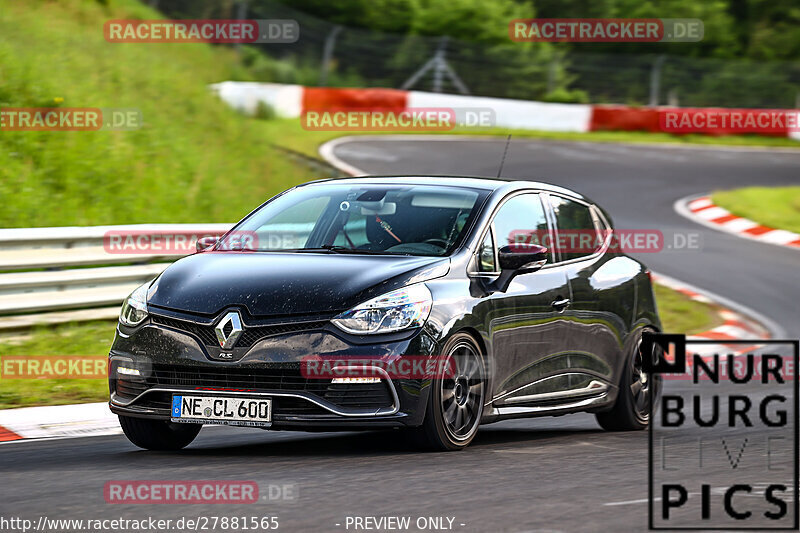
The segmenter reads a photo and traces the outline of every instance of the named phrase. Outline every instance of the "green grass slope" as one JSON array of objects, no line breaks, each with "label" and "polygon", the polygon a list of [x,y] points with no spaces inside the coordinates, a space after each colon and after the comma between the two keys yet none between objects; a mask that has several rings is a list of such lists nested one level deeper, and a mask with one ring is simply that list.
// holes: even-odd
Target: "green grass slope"
[{"label": "green grass slope", "polygon": [[104,41],[103,25],[108,19],[158,18],[158,14],[135,0],[25,0],[0,0],[0,107],[112,107],[140,109],[144,127],[134,131],[57,132],[26,132],[0,131],[0,227],[59,226],[151,222],[224,222],[237,220],[269,196],[308,178],[307,173],[272,151],[264,122],[241,117],[216,98],[207,87],[211,83],[242,76],[233,49],[200,44],[115,44]]}]

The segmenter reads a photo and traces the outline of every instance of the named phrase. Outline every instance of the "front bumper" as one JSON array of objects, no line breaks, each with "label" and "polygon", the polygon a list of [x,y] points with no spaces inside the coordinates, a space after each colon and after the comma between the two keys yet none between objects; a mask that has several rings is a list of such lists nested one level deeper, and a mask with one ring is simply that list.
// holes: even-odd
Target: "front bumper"
[{"label": "front bumper", "polygon": [[[376,370],[381,380],[375,383],[332,383],[330,379],[303,376],[300,365],[307,356],[360,357],[388,362],[409,355],[434,355],[437,348],[432,336],[424,329],[392,336],[369,338],[348,336],[325,321],[252,327],[268,336],[250,335],[250,340],[231,354],[235,361],[217,361],[220,350],[205,333],[209,323],[202,323],[179,316],[153,316],[136,328],[119,327],[109,357],[110,409],[116,414],[169,421],[172,394],[269,397],[273,403],[272,429],[327,429],[417,426],[423,421],[431,381],[422,379],[393,379],[380,369]],[[118,374],[119,366],[136,369],[137,375]]]}]

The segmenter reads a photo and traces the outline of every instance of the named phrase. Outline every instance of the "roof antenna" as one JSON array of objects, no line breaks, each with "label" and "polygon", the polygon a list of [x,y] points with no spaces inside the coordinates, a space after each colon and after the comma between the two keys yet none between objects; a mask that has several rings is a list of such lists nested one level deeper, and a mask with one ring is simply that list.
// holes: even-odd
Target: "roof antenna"
[{"label": "roof antenna", "polygon": [[506,141],[503,155],[501,161],[497,176],[497,178],[500,178],[501,176],[509,145],[512,136],[513,135],[509,134]]}]

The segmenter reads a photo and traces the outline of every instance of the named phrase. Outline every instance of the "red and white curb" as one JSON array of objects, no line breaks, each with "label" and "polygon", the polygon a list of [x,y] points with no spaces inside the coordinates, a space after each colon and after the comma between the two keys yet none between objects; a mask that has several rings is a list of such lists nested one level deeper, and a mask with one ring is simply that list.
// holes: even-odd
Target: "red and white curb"
[{"label": "red and white curb", "polygon": [[687,336],[688,340],[720,341],[718,343],[692,346],[692,351],[704,356],[721,353],[744,354],[757,348],[757,342],[752,345],[734,344],[726,344],[725,341],[742,339],[765,340],[772,338],[775,332],[770,330],[761,320],[747,315],[753,313],[748,310],[747,314],[730,308],[722,303],[713,295],[680,281],[658,274],[652,274],[653,281],[685,295],[692,300],[715,306],[723,324],[705,332]]},{"label": "red and white curb", "polygon": [[749,219],[735,215],[722,207],[715,205],[709,195],[695,196],[678,200],[675,204],[675,210],[680,214],[691,220],[709,227],[761,242],[780,245],[800,250],[800,234],[784,230],[776,229],[761,225]]}]

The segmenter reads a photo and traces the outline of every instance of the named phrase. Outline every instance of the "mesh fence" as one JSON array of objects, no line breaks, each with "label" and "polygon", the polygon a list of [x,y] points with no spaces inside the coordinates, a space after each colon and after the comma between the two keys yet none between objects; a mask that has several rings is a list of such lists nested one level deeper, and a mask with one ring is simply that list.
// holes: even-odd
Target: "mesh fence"
[{"label": "mesh fence", "polygon": [[[161,0],[159,7],[169,16],[185,18],[189,16],[227,18],[234,14],[253,19],[294,19],[300,23],[300,38],[296,43],[251,45],[242,51],[247,62],[260,80],[316,86],[409,88],[408,81],[415,81],[411,89],[447,92],[466,92],[475,95],[550,101],[695,106],[778,108],[796,108],[800,99],[800,62],[762,62],[692,58],[687,56],[602,54],[570,52],[550,44],[506,42],[488,45],[436,37],[398,35],[340,26],[303,13],[273,0],[251,0],[244,10],[189,12],[192,5]],[[183,9],[170,11],[170,6],[179,5]]]}]

